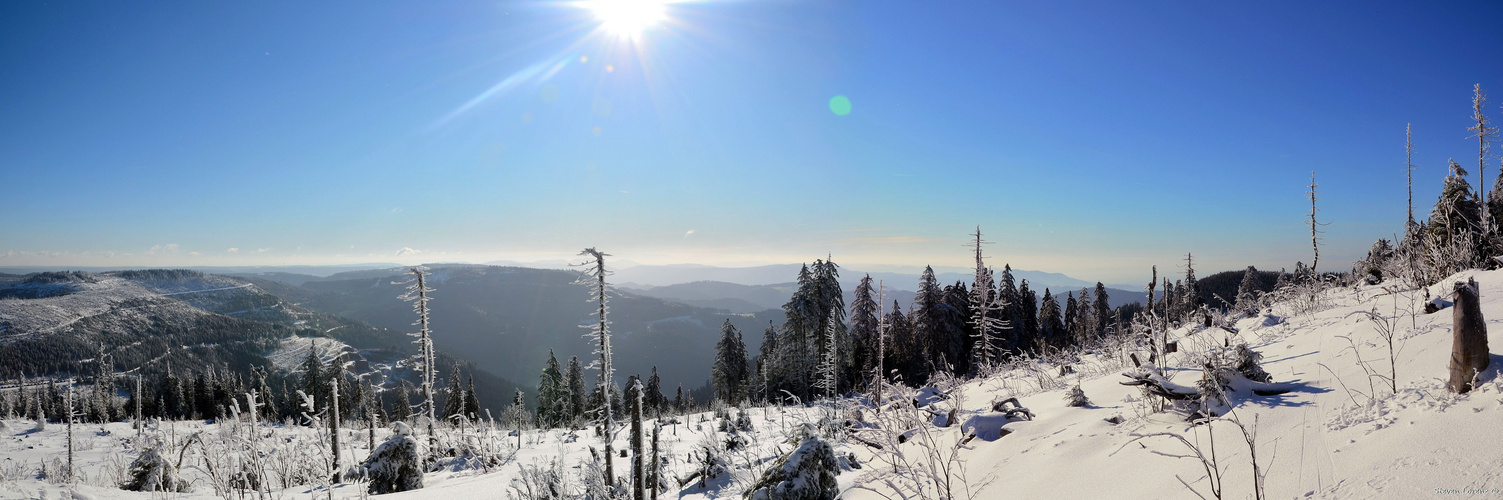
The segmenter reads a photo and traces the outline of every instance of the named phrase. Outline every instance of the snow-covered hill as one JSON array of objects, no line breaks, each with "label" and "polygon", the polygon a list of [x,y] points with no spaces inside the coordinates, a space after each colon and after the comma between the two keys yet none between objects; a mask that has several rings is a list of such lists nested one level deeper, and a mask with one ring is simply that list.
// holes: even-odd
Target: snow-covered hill
[{"label": "snow-covered hill", "polygon": [[[1451,347],[1451,310],[1423,314],[1424,291],[1397,291],[1383,285],[1328,290],[1313,303],[1281,303],[1262,316],[1240,320],[1232,331],[1198,326],[1172,332],[1180,348],[1163,362],[1170,385],[1194,387],[1202,377],[1201,360],[1216,349],[1245,343],[1263,356],[1262,365],[1281,394],[1256,395],[1245,380],[1233,382],[1230,411],[1208,425],[1193,425],[1178,411],[1155,412],[1139,387],[1123,385],[1134,366],[1117,352],[1088,353],[1069,363],[1075,373],[1062,375],[1057,365],[1018,365],[993,376],[935,388],[950,395],[929,407],[938,416],[912,428],[868,429],[857,434],[869,442],[906,431],[902,459],[925,462],[924,442],[944,451],[974,432],[967,425],[935,426],[951,421],[985,424],[948,462],[959,473],[951,490],[958,498],[1195,498],[1194,490],[1210,498],[1215,481],[1226,498],[1251,498],[1255,490],[1253,450],[1267,498],[1418,498],[1454,493],[1459,497],[1498,497],[1503,490],[1503,356],[1495,355],[1477,390],[1463,396],[1449,393],[1443,383]],[[149,498],[108,487],[120,459],[109,458],[115,452],[131,457],[129,425],[84,426],[83,481],[74,487],[35,478],[40,463],[62,453],[61,425],[30,433],[28,421],[8,420],[7,439],[0,444],[0,497],[62,497],[69,488],[88,498]],[[600,440],[590,432],[554,429],[497,438],[499,430],[475,437],[507,448],[503,463],[489,469],[457,467],[427,474],[427,487],[389,498],[493,498],[505,496],[526,469],[549,468],[553,460],[575,490]],[[822,408],[752,408],[746,411],[754,430],[740,434],[748,443],[724,454],[730,471],[706,482],[668,488],[667,498],[736,498],[777,456],[792,449],[787,439],[799,423],[817,418]],[[879,451],[853,438],[834,443],[843,467],[838,477],[846,499],[898,498],[884,484],[918,479],[892,476],[893,445]],[[669,475],[686,479],[696,467],[690,460],[706,445],[731,439],[708,413],[697,413],[662,429]],[[1432,298],[1449,290],[1453,280],[1478,280],[1493,353],[1503,349],[1503,271],[1461,273],[1429,289]],[[1377,333],[1381,325],[1395,331],[1397,392],[1369,373],[1389,374],[1388,347]],[[1036,416],[1032,420],[999,418],[992,403],[1014,396]],[[347,453],[357,459],[368,453],[365,431],[349,430]],[[327,496],[321,485],[272,490],[274,497]],[[270,427],[262,431],[291,439],[314,439],[307,428]],[[230,432],[218,424],[176,423],[179,435],[200,427],[220,436]],[[200,475],[197,489],[185,498],[214,497],[198,469],[187,468],[186,476]],[[863,420],[880,427],[902,413],[891,409],[882,416],[863,410]],[[1066,400],[1067,391],[1078,384],[1091,404],[1073,408]],[[360,497],[361,484],[333,486],[333,497]],[[1187,443],[1194,444],[1221,472],[1210,475]],[[630,462],[617,456],[616,470],[623,475]],[[615,448],[627,447],[623,431]]]},{"label": "snow-covered hill", "polygon": [[253,284],[223,276],[207,275],[193,271],[152,270],[148,271],[124,271],[101,274],[77,273],[48,273],[27,278],[0,281],[0,342],[8,342],[66,331],[77,322],[86,318],[112,318],[119,321],[150,315],[196,316],[211,313],[253,319],[290,322],[295,313],[276,297],[261,290]]}]

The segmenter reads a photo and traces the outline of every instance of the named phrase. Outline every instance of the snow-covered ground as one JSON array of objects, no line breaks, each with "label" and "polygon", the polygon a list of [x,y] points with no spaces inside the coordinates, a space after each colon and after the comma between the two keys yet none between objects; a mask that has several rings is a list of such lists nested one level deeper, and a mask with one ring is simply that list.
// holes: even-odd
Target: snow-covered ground
[{"label": "snow-covered ground", "polygon": [[[1262,397],[1242,390],[1231,394],[1234,411],[1209,425],[1191,426],[1180,412],[1152,412],[1139,387],[1121,385],[1132,366],[1112,355],[1089,354],[1070,364],[1077,373],[1061,376],[1056,366],[1026,366],[948,388],[950,397],[932,405],[940,415],[956,410],[955,422],[999,422],[1008,433],[981,433],[961,447],[955,460],[964,479],[951,488],[957,498],[1196,498],[1190,487],[1210,497],[1212,481],[1199,459],[1174,457],[1193,451],[1171,435],[1180,435],[1210,457],[1213,445],[1225,498],[1253,498],[1254,476],[1248,441],[1234,419],[1250,432],[1268,498],[1330,498],[1503,497],[1503,356],[1492,354],[1493,363],[1474,393],[1456,396],[1444,388],[1452,338],[1450,309],[1427,315],[1419,310],[1424,293],[1367,286],[1329,290],[1313,313],[1293,315],[1294,304],[1277,305],[1270,314],[1237,322],[1237,333],[1200,327],[1178,330],[1180,352],[1168,355],[1166,372],[1174,383],[1193,387],[1203,374],[1196,361],[1213,347],[1245,343],[1263,355],[1263,367],[1286,393]],[[81,478],[73,486],[37,477],[38,470],[64,454],[64,426],[55,423],[33,433],[30,421],[8,420],[0,450],[0,498],[146,498],[152,495],[110,488],[136,454],[130,423],[78,426]],[[505,461],[491,468],[451,468],[425,475],[425,489],[395,494],[390,498],[505,498],[524,468],[545,467],[558,457],[566,478],[576,483],[594,450],[603,449],[593,431],[527,430],[519,438],[495,429],[474,440],[502,453]],[[732,471],[705,482],[670,487],[663,496],[677,498],[738,498],[775,457],[794,448],[788,440],[800,423],[816,419],[824,409],[747,409],[754,429],[744,435],[750,443],[726,454]],[[662,428],[661,443],[671,477],[689,477],[699,447],[728,438],[709,413],[698,413]],[[847,499],[893,498],[882,482],[892,472],[874,449],[853,439],[835,444],[843,465],[853,453],[860,468],[844,468],[838,477]],[[1454,281],[1477,278],[1492,351],[1503,353],[1503,308],[1503,271],[1461,273],[1433,286],[1429,295],[1442,295]],[[299,426],[262,428],[263,439],[284,448],[314,448],[321,432]],[[363,484],[270,489],[274,498],[362,497]],[[1395,330],[1397,394],[1368,372],[1389,373],[1387,346],[1377,333],[1378,323],[1361,311],[1374,311]],[[183,473],[196,487],[179,498],[218,498],[190,447]],[[249,430],[179,421],[159,430],[182,436],[201,429],[209,436],[249,436]],[[1031,420],[1003,420],[991,412],[993,402],[1014,396],[1037,416]],[[929,441],[943,447],[965,438],[964,426],[930,427]],[[346,455],[358,459],[369,453],[365,430],[346,429]],[[1077,383],[1092,403],[1081,408],[1068,406],[1065,393]],[[918,438],[899,446],[910,460],[921,456]],[[631,461],[616,457],[616,474],[626,475]],[[627,448],[626,432],[621,432],[614,448]],[[884,420],[866,413],[869,423]]]}]

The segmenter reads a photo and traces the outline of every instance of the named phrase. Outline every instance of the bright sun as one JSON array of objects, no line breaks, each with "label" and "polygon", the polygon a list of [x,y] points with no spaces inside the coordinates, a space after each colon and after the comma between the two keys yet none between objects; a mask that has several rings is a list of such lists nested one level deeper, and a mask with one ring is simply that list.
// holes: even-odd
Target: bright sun
[{"label": "bright sun", "polygon": [[592,0],[584,3],[602,23],[602,28],[609,32],[628,37],[637,37],[645,30],[666,18],[665,0]]}]

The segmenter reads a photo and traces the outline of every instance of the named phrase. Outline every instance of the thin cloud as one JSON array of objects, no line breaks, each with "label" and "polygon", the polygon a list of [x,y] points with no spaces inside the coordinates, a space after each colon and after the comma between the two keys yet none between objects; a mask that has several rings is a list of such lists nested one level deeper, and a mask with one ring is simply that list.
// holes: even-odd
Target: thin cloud
[{"label": "thin cloud", "polygon": [[155,245],[150,248],[147,253],[148,255],[152,255],[160,253],[175,253],[178,251],[179,245],[174,243],[170,244],[162,245]]},{"label": "thin cloud", "polygon": [[231,247],[226,250],[227,253],[235,254],[239,254],[239,249],[235,247]]},{"label": "thin cloud", "polygon": [[403,247],[394,254],[399,257],[401,256],[416,255],[422,253],[422,251],[408,247]]}]

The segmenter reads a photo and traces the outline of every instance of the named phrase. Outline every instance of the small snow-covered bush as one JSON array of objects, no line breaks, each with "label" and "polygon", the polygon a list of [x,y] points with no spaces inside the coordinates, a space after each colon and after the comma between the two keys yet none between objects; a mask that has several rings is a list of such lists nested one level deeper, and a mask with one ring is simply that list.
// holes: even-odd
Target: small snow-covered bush
[{"label": "small snow-covered bush", "polygon": [[691,477],[698,477],[701,485],[706,485],[709,480],[729,472],[730,464],[726,448],[727,443],[710,434],[703,437],[695,446],[691,455],[695,468]]},{"label": "small snow-covered bush", "polygon": [[405,423],[397,422],[392,424],[393,436],[379,446],[361,466],[360,471],[369,481],[369,494],[380,494],[418,489],[423,488],[422,461],[418,452],[418,443],[410,435],[410,429]]},{"label": "small snow-covered bush", "polygon": [[1091,404],[1080,385],[1077,384],[1068,390],[1064,398],[1070,407],[1085,407]]},{"label": "small snow-covered bush", "polygon": [[177,468],[160,455],[159,446],[154,446],[144,450],[141,454],[130,466],[128,474],[128,480],[119,488],[132,491],[160,492],[183,492],[188,490],[189,484],[178,476]]},{"label": "small snow-covered bush", "polygon": [[746,496],[753,500],[816,500],[837,498],[840,492],[836,476],[840,470],[831,445],[810,431],[805,433],[805,437],[798,447],[782,457],[772,465]]},{"label": "small snow-covered bush", "polygon": [[546,463],[536,463],[530,466],[526,465],[519,465],[519,475],[512,480],[508,494],[508,498],[526,500],[561,500],[568,498],[565,488],[565,483],[563,464],[557,456]]},{"label": "small snow-covered bush", "polygon": [[1272,381],[1272,376],[1265,371],[1261,366],[1262,354],[1252,350],[1245,344],[1240,344],[1236,347],[1235,354],[1235,369],[1245,377],[1251,380],[1259,382],[1268,383]]},{"label": "small snow-covered bush", "polygon": [[750,432],[754,430],[751,418],[745,408],[741,408],[735,421],[735,428],[739,431],[746,432]]},{"label": "small snow-covered bush", "polygon": [[581,472],[580,483],[584,491],[583,498],[594,500],[623,500],[631,498],[631,494],[624,486],[623,481],[615,481],[613,486],[607,486],[605,472],[599,461],[586,461],[581,464]]}]

